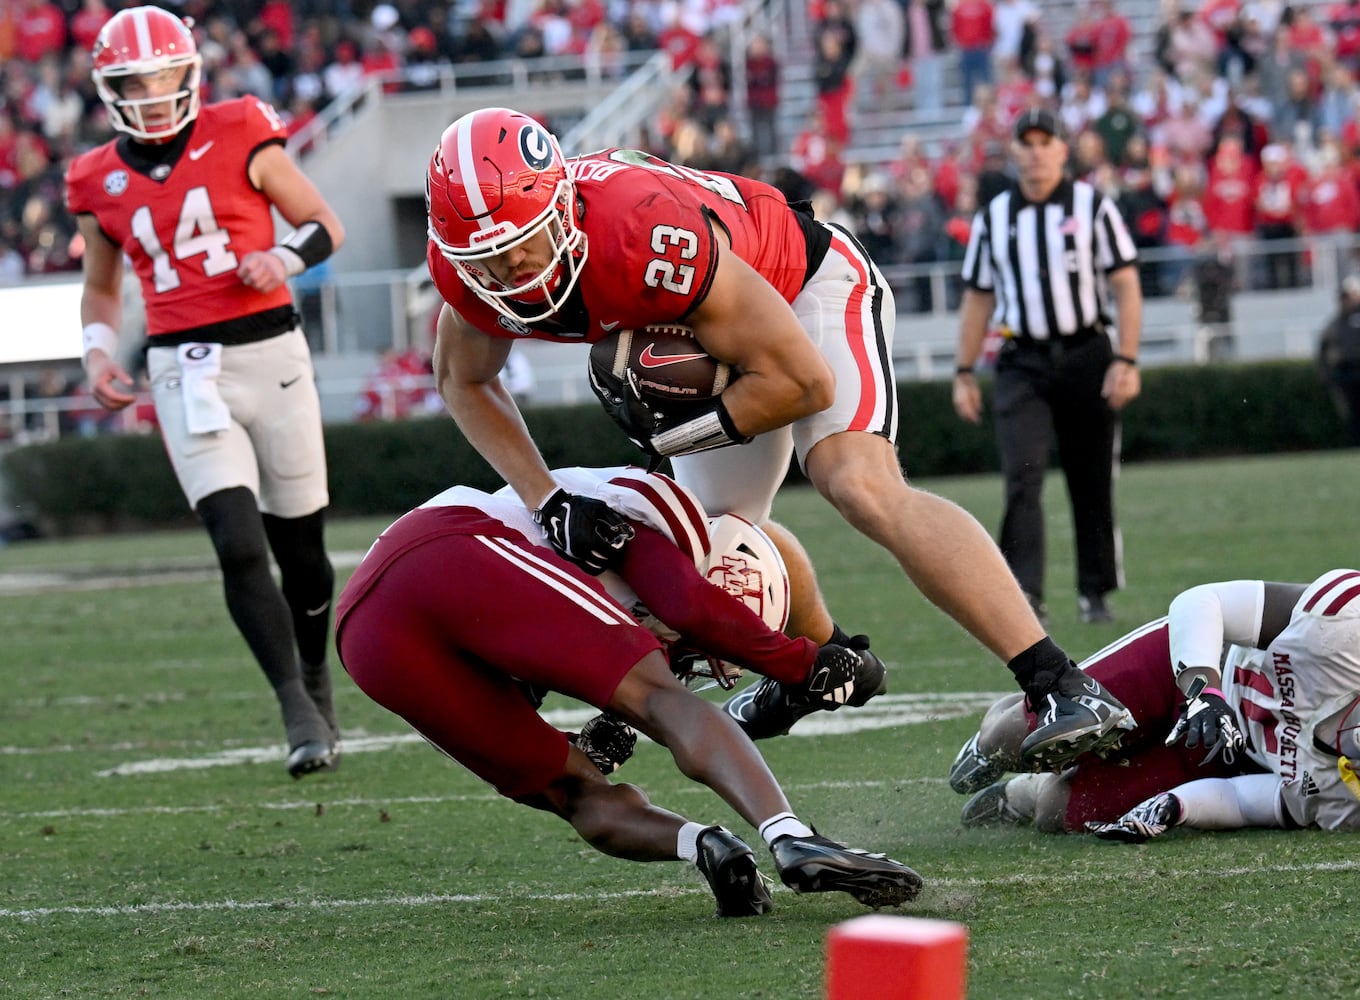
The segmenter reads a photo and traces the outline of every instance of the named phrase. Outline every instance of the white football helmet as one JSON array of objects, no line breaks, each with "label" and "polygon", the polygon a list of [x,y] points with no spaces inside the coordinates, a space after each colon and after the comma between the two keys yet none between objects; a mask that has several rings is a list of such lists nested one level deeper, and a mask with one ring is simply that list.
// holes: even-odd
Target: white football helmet
[{"label": "white football helmet", "polygon": [[[738,515],[725,514],[709,520],[710,552],[698,566],[700,573],[709,581],[743,602],[774,631],[782,632],[788,621],[790,590],[786,567],[777,547],[763,530]],[[743,671],[739,666],[693,649],[673,647],[671,653],[672,670],[688,685],[702,689],[709,679],[729,690]]]},{"label": "white football helmet", "polygon": [[[92,50],[92,77],[99,96],[106,106],[112,126],[140,141],[158,143],[172,139],[197,117],[200,106],[199,86],[202,61],[188,23],[159,7],[143,6],[122,10],[111,18],[99,32]],[[130,78],[178,74],[175,90],[146,97],[128,98],[122,94]]]},{"label": "white football helmet", "polygon": [[789,616],[789,583],[786,566],[778,549],[768,535],[754,524],[735,514],[724,514],[709,520],[711,551],[701,573],[712,583],[726,590],[746,604],[774,631],[782,631],[787,624]]}]

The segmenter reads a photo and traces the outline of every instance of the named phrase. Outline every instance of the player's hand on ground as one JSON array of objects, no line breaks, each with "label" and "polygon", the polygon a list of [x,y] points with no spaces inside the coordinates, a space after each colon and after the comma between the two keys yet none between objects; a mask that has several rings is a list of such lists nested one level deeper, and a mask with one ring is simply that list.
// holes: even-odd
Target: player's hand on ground
[{"label": "player's hand on ground", "polygon": [[1195,695],[1182,707],[1181,714],[1166,740],[1167,746],[1183,741],[1188,750],[1203,747],[1207,753],[1201,762],[1202,767],[1219,757],[1225,764],[1234,764],[1238,751],[1243,747],[1244,739],[1234,712],[1217,689],[1205,688]]},{"label": "player's hand on ground", "polygon": [[1160,793],[1134,807],[1114,822],[1086,822],[1087,830],[1102,839],[1127,843],[1141,843],[1163,834],[1180,820],[1181,807],[1179,799],[1171,793]]},{"label": "player's hand on ground", "polygon": [[597,575],[616,565],[623,555],[627,544],[634,536],[634,528],[623,516],[600,500],[569,493],[559,487],[534,512],[534,518],[543,530],[554,550],[592,575]]},{"label": "player's hand on ground", "polygon": [[87,372],[93,398],[104,408],[111,411],[123,409],[135,401],[135,395],[130,391],[134,381],[120,365],[101,349],[95,349],[90,352],[87,359]]}]

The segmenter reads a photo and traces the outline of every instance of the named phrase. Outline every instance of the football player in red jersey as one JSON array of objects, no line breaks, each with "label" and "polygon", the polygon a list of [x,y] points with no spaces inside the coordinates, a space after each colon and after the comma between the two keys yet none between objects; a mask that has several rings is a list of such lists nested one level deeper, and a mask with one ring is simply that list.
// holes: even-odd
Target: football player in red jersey
[{"label": "football player in red jersey", "polygon": [[1178,825],[1202,829],[1233,829],[1250,826],[1360,831],[1360,782],[1353,768],[1360,748],[1360,571],[1334,568],[1307,585],[1240,580],[1206,584],[1186,590],[1172,601],[1167,616],[1142,626],[1088,658],[1081,666],[1123,698],[1140,725],[1119,752],[1104,759],[1090,754],[1052,763],[1061,773],[1005,775],[1019,766],[1018,749],[1033,720],[1014,697],[996,702],[951,765],[950,784],[959,793],[975,792],[963,809],[964,825],[1030,824],[1049,832],[1092,830],[1108,840],[1142,841]]},{"label": "football player in red jersey", "polygon": [[[1081,701],[1081,676],[1065,653],[1047,637],[988,532],[962,507],[906,483],[895,450],[898,416],[891,352],[896,312],[891,291],[851,233],[821,221],[769,185],[739,176],[693,170],[632,150],[612,149],[566,161],[554,137],[536,121],[515,111],[492,107],[467,114],[446,129],[431,159],[427,182],[430,274],[446,302],[438,322],[435,373],[444,400],[466,437],[546,523],[575,524],[575,535],[549,534],[557,550],[589,567],[606,565],[624,545],[607,519],[568,518],[573,498],[556,487],[513,402],[496,378],[515,339],[527,337],[564,342],[594,342],[619,329],[658,323],[686,323],[709,353],[743,372],[701,413],[678,422],[641,415],[632,400],[602,397],[609,412],[646,451],[672,460],[675,474],[712,511],[732,512],[764,525],[793,452],[814,485],[852,525],[889,550],[922,592],[1007,663],[1032,701],[1052,706],[1053,723],[1036,738],[1036,749],[1117,740],[1113,722],[1127,713],[1099,712]],[[763,710],[782,711],[781,699],[746,690],[728,703],[733,716],[750,725]],[[810,565],[798,565],[789,553],[797,608],[819,605]],[[823,607],[802,621],[801,633],[820,641],[841,638]]]},{"label": "football player in red jersey", "polygon": [[[651,804],[637,786],[611,783],[604,776],[620,759],[603,751],[592,728],[615,716],[669,749],[682,773],[709,786],[759,832],[770,848],[783,883],[799,892],[844,891],[870,906],[897,905],[915,897],[922,883],[916,872],[880,854],[867,854],[820,836],[798,819],[758,751],[718,706],[687,691],[668,666],[660,635],[784,678],[834,705],[851,682],[858,660],[849,649],[780,635],[787,584],[773,545],[745,521],[734,534],[724,527],[733,514],[710,521],[694,496],[665,475],[627,469],[560,469],[551,475],[585,504],[610,502],[633,537],[614,571],[592,577],[548,547],[529,509],[508,489],[494,495],[454,486],[386,528],[354,573],[337,602],[337,652],[359,688],[507,798],[558,814],[600,852],[637,861],[686,859],[706,875],[723,917],[766,913],[772,901],[749,846],[723,827],[702,825]],[[544,688],[606,710],[572,741],[536,712]]]},{"label": "football player in red jersey", "polygon": [[[83,276],[84,364],[94,398],[109,411],[133,404],[132,380],[117,360],[124,255],[139,276],[146,310],[148,371],[160,430],[180,485],[211,537],[221,567],[228,610],[279,699],[288,742],[287,770],[295,777],[336,764],[339,745],[325,651],[335,576],[324,547],[323,516],[329,494],[319,405],[308,347],[285,282],[330,255],[344,238],[340,221],[284,150],[286,130],[274,109],[253,97],[200,106],[201,58],[187,24],[164,10],[150,6],[125,9],[107,21],[93,47],[93,79],[119,137],[74,159],[67,174],[67,200],[84,240]],[[296,228],[276,243],[272,208]],[[281,585],[272,578],[270,551],[281,569]]]}]

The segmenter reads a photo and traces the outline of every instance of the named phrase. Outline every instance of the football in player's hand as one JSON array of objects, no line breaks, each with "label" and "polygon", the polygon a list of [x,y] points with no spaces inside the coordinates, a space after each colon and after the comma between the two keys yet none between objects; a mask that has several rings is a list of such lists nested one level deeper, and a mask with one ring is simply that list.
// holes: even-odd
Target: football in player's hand
[{"label": "football in player's hand", "polygon": [[630,381],[639,395],[648,403],[703,401],[721,393],[737,374],[731,366],[712,357],[699,344],[688,327],[677,325],[653,325],[636,329],[622,330],[593,344],[590,354],[590,365],[598,377],[607,384],[622,385]]}]

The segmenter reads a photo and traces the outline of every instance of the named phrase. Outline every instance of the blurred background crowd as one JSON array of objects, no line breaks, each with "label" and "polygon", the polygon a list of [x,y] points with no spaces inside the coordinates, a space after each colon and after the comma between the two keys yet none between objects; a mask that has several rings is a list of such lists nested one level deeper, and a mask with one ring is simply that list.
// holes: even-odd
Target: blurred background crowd
[{"label": "blurred background crowd", "polygon": [[[778,133],[780,67],[767,38],[755,37],[746,53],[739,92],[721,36],[736,8],[723,0],[461,0],[438,2],[187,2],[164,5],[193,19],[205,61],[205,100],[251,93],[273,102],[298,129],[331,101],[378,73],[400,88],[437,87],[439,67],[511,58],[665,49],[689,79],[653,123],[645,143],[666,158],[692,166],[770,175],[795,194],[819,197],[823,212],[841,212],[885,265],[953,259],[973,210],[1003,180],[1010,123],[1021,109],[1041,102],[1059,111],[1073,139],[1073,171],[1118,197],[1143,246],[1186,249],[1247,236],[1271,239],[1360,230],[1358,79],[1360,68],[1360,0],[1296,7],[1274,0],[1203,0],[1198,8],[1168,2],[1149,51],[1136,51],[1130,23],[1109,0],[1084,0],[1062,37],[1054,37],[1033,0],[809,0],[810,54],[818,99],[803,128],[790,136]],[[98,0],[6,0],[0,7],[0,279],[80,268],[73,224],[63,209],[61,178],[71,156],[112,136],[89,77],[89,50],[100,27],[121,5]],[[907,130],[892,163],[855,162],[856,120],[895,94],[916,111],[963,108],[957,139],[926,144]],[[1299,258],[1283,253],[1259,277],[1269,288],[1298,281]],[[1147,273],[1151,291],[1178,278],[1175,261]],[[732,106],[735,91],[744,96],[740,116]]]}]

